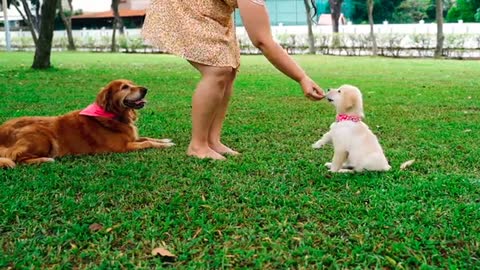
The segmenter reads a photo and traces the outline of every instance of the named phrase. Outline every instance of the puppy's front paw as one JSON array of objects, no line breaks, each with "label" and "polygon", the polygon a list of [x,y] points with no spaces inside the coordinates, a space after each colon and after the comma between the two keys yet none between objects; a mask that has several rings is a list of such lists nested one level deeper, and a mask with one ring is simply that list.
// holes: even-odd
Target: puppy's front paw
[{"label": "puppy's front paw", "polygon": [[331,168],[332,164],[331,162],[328,162],[324,164],[326,168],[327,167],[329,170]]},{"label": "puppy's front paw", "polygon": [[317,142],[317,143],[312,144],[311,147],[314,149],[318,149],[322,148],[323,145]]}]

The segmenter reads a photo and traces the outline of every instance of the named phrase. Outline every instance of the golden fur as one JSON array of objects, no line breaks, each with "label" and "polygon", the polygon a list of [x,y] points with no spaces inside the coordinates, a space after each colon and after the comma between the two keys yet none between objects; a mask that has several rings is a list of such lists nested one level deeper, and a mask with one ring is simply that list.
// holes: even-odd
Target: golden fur
[{"label": "golden fur", "polygon": [[53,162],[54,158],[69,155],[76,155],[115,152],[124,152],[150,148],[160,148],[169,147],[173,145],[169,139],[155,139],[139,137],[135,123],[137,116],[135,110],[142,108],[145,102],[144,97],[147,92],[146,88],[138,86],[127,80],[116,80],[111,82],[100,91],[95,102],[106,111],[117,115],[114,119],[81,115],[79,110],[61,116],[51,117],[24,117],[11,120],[0,126],[0,168],[10,168],[15,167],[16,163],[23,163],[30,164],[34,163]]}]

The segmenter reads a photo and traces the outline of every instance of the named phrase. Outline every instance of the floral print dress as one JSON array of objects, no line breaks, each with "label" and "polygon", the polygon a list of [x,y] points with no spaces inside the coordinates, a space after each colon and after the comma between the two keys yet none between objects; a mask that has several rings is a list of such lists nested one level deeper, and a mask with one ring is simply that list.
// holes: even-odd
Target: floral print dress
[{"label": "floral print dress", "polygon": [[[167,52],[177,55],[194,62],[210,66],[239,68],[240,62],[240,52],[235,33],[235,26],[232,14],[237,6],[237,0],[153,0],[147,12],[144,24],[142,31],[142,35],[146,42]],[[263,4],[263,0],[250,0],[258,4]]]}]

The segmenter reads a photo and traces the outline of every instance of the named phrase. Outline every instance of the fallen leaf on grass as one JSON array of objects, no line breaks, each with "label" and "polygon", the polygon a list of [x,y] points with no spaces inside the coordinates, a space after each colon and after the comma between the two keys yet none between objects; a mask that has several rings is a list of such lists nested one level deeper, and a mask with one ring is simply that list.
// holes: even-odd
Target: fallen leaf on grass
[{"label": "fallen leaf on grass", "polygon": [[403,170],[412,165],[415,161],[415,159],[411,160],[405,162],[400,165],[400,169]]},{"label": "fallen leaf on grass", "polygon": [[103,227],[103,225],[96,223],[94,223],[89,226],[90,231],[97,232],[95,231],[100,231]]},{"label": "fallen leaf on grass", "polygon": [[176,258],[176,256],[166,249],[162,247],[159,247],[152,250],[151,254],[155,256],[159,256],[165,259],[167,259],[172,260]]},{"label": "fallen leaf on grass", "polygon": [[202,228],[198,228],[195,233],[192,239],[194,239],[199,235],[202,230]]},{"label": "fallen leaf on grass", "polygon": [[385,256],[385,257],[390,264],[396,266],[397,264],[397,262],[392,258],[388,256]]},{"label": "fallen leaf on grass", "polygon": [[121,224],[116,224],[118,225],[115,225],[106,229],[106,233],[108,233],[121,226],[119,225]]},{"label": "fallen leaf on grass", "polygon": [[469,129],[464,130],[465,133],[471,132],[473,130]]}]

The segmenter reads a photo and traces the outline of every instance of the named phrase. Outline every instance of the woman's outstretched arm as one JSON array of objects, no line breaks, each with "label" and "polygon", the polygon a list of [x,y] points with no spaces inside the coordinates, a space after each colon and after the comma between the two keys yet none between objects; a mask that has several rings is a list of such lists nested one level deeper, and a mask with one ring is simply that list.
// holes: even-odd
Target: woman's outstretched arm
[{"label": "woman's outstretched arm", "polygon": [[255,47],[257,47],[270,62],[280,71],[292,79],[300,83],[306,97],[313,100],[319,100],[324,97],[324,93],[321,87],[319,87],[291,57],[287,53],[280,45],[275,42],[272,36],[269,17],[265,4],[258,0],[237,0],[241,16],[246,30],[250,39]]}]

